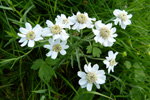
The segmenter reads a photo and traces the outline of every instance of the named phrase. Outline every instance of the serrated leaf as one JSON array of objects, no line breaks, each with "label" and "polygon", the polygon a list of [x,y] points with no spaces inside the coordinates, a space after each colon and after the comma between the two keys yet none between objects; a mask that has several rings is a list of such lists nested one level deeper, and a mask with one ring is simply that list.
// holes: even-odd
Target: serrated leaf
[{"label": "serrated leaf", "polygon": [[92,53],[92,46],[90,45],[91,46],[87,46],[86,51],[87,49],[87,53]]},{"label": "serrated leaf", "polygon": [[99,48],[95,47],[93,47],[93,50],[92,55],[95,57],[100,57],[101,51]]},{"label": "serrated leaf", "polygon": [[45,60],[45,62],[49,65],[53,66],[57,64],[60,60],[59,58],[55,59],[50,58],[52,57],[47,57]]},{"label": "serrated leaf", "polygon": [[125,61],[124,64],[128,70],[129,69],[130,69],[132,65],[131,64],[129,61]]},{"label": "serrated leaf", "polygon": [[39,71],[39,76],[43,81],[43,79],[47,81],[49,81],[51,77],[53,74],[53,69],[45,63],[43,63],[40,68]]},{"label": "serrated leaf", "polygon": [[42,89],[44,90],[39,90],[33,91],[31,92],[38,93],[44,93],[48,90],[46,89]]},{"label": "serrated leaf", "polygon": [[96,47],[100,46],[99,45],[99,43],[97,43],[93,42],[93,46]]},{"label": "serrated leaf", "polygon": [[32,67],[31,65],[31,69],[32,69],[36,70],[40,68],[44,62],[42,59],[36,59],[38,60],[34,61]]}]

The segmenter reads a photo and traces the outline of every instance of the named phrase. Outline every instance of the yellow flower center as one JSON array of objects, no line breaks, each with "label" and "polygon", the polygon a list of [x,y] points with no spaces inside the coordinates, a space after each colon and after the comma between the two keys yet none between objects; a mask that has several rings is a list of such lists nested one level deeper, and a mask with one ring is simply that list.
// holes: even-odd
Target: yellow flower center
[{"label": "yellow flower center", "polygon": [[51,26],[51,28],[50,28],[52,33],[55,35],[56,34],[60,34],[62,30],[62,28],[58,25],[53,25],[55,26]]},{"label": "yellow flower center", "polygon": [[63,23],[62,21],[63,24],[68,24],[69,23],[68,19],[63,19]]},{"label": "yellow flower center", "polygon": [[33,40],[35,37],[35,35],[33,31],[29,31],[29,32],[26,36],[27,40]]},{"label": "yellow flower center", "polygon": [[77,21],[82,24],[87,22],[87,17],[83,14],[78,14],[77,17]]},{"label": "yellow flower center", "polygon": [[118,15],[118,19],[119,17],[122,21],[126,21],[127,19],[127,15],[125,13],[121,13]]},{"label": "yellow flower center", "polygon": [[97,79],[97,75],[95,74],[96,73],[90,72],[86,74],[86,78],[89,84],[90,83],[95,83],[95,82]]},{"label": "yellow flower center", "polygon": [[102,38],[107,39],[110,37],[111,33],[110,29],[106,28],[108,27],[104,27],[100,29],[100,34]]},{"label": "yellow flower center", "polygon": [[59,44],[57,44],[53,46],[52,50],[56,52],[60,52],[62,49],[61,45]]},{"label": "yellow flower center", "polygon": [[111,59],[110,62],[110,66],[114,66],[116,63],[115,59]]}]

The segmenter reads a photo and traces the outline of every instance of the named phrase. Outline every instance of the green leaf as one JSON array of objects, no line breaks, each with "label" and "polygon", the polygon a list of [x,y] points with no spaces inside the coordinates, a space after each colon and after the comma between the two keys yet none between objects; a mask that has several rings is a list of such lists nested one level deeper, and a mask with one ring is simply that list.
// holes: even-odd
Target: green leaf
[{"label": "green leaf", "polygon": [[43,79],[47,81],[49,81],[54,72],[53,73],[53,69],[44,62],[45,63],[41,64],[41,66],[39,70],[39,76],[43,81]]},{"label": "green leaf", "polygon": [[38,60],[34,61],[32,67],[31,65],[31,69],[37,70],[38,69],[43,65],[44,61],[41,59],[36,59]]},{"label": "green leaf", "polygon": [[[77,94],[76,94],[72,100],[93,100],[94,94],[86,94],[84,93],[88,91],[84,88],[83,90],[83,88],[79,88],[77,92],[79,93]],[[94,90],[96,90],[96,88],[91,89]]]},{"label": "green leaf", "polygon": [[97,43],[93,42],[93,46],[96,47],[100,46],[99,45],[99,43]]},{"label": "green leaf", "polygon": [[55,59],[50,58],[52,57],[47,57],[45,61],[47,64],[53,66],[57,64],[60,60],[59,58]]},{"label": "green leaf", "polygon": [[87,46],[86,50],[87,48],[87,53],[92,53],[92,46],[90,45],[88,46]]},{"label": "green leaf", "polygon": [[44,95],[39,99],[41,100],[45,100],[45,96]]},{"label": "green leaf", "polygon": [[93,50],[92,55],[95,57],[100,57],[101,51],[99,48],[95,47],[93,47]]},{"label": "green leaf", "polygon": [[135,68],[134,72],[135,76],[135,80],[137,81],[144,82],[146,80],[146,76],[144,72],[145,68],[144,67],[140,62],[140,64],[136,62],[136,63],[133,64],[134,69]]},{"label": "green leaf", "polygon": [[38,93],[44,93],[48,90],[46,89],[42,89],[44,90],[39,90],[33,91],[31,92]]},{"label": "green leaf", "polygon": [[131,64],[129,61],[125,61],[124,64],[128,70],[129,69],[130,69],[132,65]]}]

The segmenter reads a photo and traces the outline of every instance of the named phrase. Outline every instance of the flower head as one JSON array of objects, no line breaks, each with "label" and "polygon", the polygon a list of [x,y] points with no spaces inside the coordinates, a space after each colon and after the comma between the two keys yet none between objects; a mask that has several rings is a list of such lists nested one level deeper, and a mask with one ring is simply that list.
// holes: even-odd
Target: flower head
[{"label": "flower head", "polygon": [[83,88],[87,87],[87,90],[90,91],[92,90],[92,87],[94,83],[99,90],[100,88],[100,84],[104,84],[106,79],[105,73],[104,70],[98,70],[99,68],[98,64],[96,64],[92,67],[91,68],[91,64],[90,62],[87,66],[85,63],[84,68],[85,72],[82,71],[78,71],[77,75],[78,73],[78,75],[81,79],[79,81],[80,86],[81,84],[81,88]]},{"label": "flower head", "polygon": [[46,37],[53,36],[53,40],[60,39],[64,41],[68,39],[69,37],[69,36],[66,32],[61,25],[63,25],[58,23],[60,22],[58,22],[55,24],[54,25],[51,21],[47,20],[46,23],[48,27],[44,28],[43,31],[42,36]]},{"label": "flower head", "polygon": [[114,55],[113,52],[114,51],[109,51],[108,53],[108,57],[105,58],[107,59],[102,62],[105,64],[106,64],[106,68],[108,68],[108,73],[110,73],[110,71],[114,72],[114,66],[115,66],[119,63],[115,61],[116,57],[118,53],[117,51]]},{"label": "flower head", "polygon": [[35,45],[35,41],[38,41],[43,39],[41,36],[42,32],[42,28],[38,23],[32,30],[32,27],[30,23],[26,22],[25,25],[26,28],[21,27],[19,30],[21,33],[18,33],[18,36],[22,37],[21,38],[18,42],[23,44],[19,45],[22,47],[26,45],[28,42],[28,47],[33,47]]},{"label": "flower head", "polygon": [[[70,29],[71,27],[69,26],[75,24],[73,23],[63,14],[59,15],[61,16],[58,15],[55,20],[57,25],[58,22],[58,24],[64,28],[66,28]],[[61,24],[62,25],[60,25],[60,24]]]},{"label": "flower head", "polygon": [[113,38],[118,36],[116,35],[118,34],[113,34],[116,32],[116,28],[112,28],[112,23],[110,23],[106,25],[101,22],[101,20],[100,20],[95,23],[96,29],[92,29],[93,33],[97,36],[94,37],[95,42],[97,43],[98,42],[105,46],[105,47],[110,46],[112,46],[115,41],[117,41]]},{"label": "flower head", "polygon": [[79,31],[81,30],[79,29],[83,29],[87,27],[88,28],[93,28],[94,26],[92,22],[93,21],[97,20],[94,18],[89,18],[87,13],[86,12],[82,13],[78,12],[77,13],[76,15],[72,14],[74,15],[68,18],[72,23],[74,23],[73,27],[71,28],[75,30],[76,28],[78,32]]},{"label": "flower head", "polygon": [[47,57],[51,56],[52,59],[56,59],[56,57],[57,57],[59,52],[63,55],[67,54],[66,53],[65,49],[70,48],[68,47],[70,46],[66,45],[67,41],[64,41],[60,42],[60,39],[57,39],[53,41],[54,40],[50,38],[49,41],[50,45],[44,45],[44,48],[46,48],[50,50],[46,55]]},{"label": "flower head", "polygon": [[122,11],[118,9],[115,9],[113,13],[116,17],[116,19],[114,21],[116,26],[118,23],[119,21],[119,23],[124,30],[128,24],[129,26],[131,23],[130,18],[132,18],[132,14],[127,15],[128,13],[124,10]]}]

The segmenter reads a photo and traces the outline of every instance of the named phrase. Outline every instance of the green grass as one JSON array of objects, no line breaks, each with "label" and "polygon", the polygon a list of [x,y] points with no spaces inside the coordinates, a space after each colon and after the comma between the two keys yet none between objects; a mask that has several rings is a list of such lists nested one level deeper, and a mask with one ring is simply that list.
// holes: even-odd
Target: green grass
[{"label": "green grass", "polygon": [[[0,21],[1,25],[0,30],[1,30],[0,35],[0,100],[39,100],[44,95],[46,100],[106,100],[110,99],[119,100],[150,100],[150,34],[150,5],[150,0],[0,0]],[[45,21],[49,19],[53,22],[55,21],[55,17],[63,13],[67,16],[72,16],[73,12],[75,15],[77,11],[84,12],[88,13],[89,17],[94,18],[95,16],[96,20],[101,20],[105,23],[113,23],[114,16],[112,12],[116,9],[127,10],[128,12],[134,16],[131,18],[132,24],[128,26],[124,31],[119,25],[115,26],[117,30],[118,37],[116,37],[116,41],[112,47],[103,47],[94,43],[94,35],[91,29],[84,29],[82,34],[76,35],[77,34],[75,30],[69,30],[70,37],[68,40],[69,49],[67,49],[67,54],[64,56],[59,55],[58,59],[54,61],[46,57],[47,50],[43,48],[44,41],[36,43],[35,48],[29,48],[26,46],[22,48],[18,42],[19,38],[21,37],[17,36],[20,27],[24,27],[24,23],[27,22],[31,23],[32,27],[39,23],[42,27],[46,27]],[[93,91],[89,92],[85,89],[81,89],[78,83],[79,78],[76,73],[80,70],[83,70],[83,66],[88,62],[92,62],[93,66],[96,62],[101,67],[99,68],[105,70],[106,74],[106,84],[101,85],[101,89],[97,89],[93,86]],[[102,61],[106,57],[109,50],[115,51],[119,52],[117,59],[118,64],[115,68],[115,72],[108,74],[105,66]],[[87,46],[91,46],[99,49],[101,53],[97,56],[97,52],[91,53],[87,53]],[[34,65],[37,59],[41,59],[42,64],[41,64]],[[44,74],[41,70],[48,70]],[[42,69],[42,65],[48,68]],[[49,64],[49,61],[54,62]],[[41,76],[45,74],[45,77]]]}]

